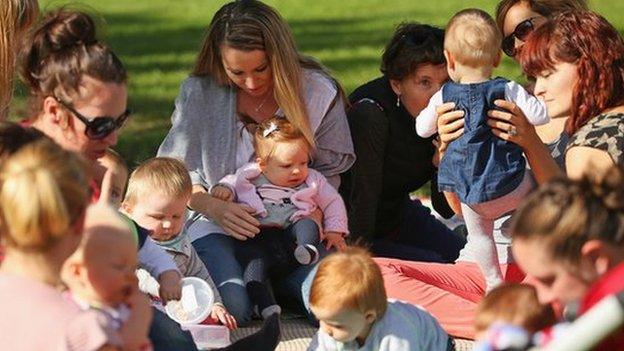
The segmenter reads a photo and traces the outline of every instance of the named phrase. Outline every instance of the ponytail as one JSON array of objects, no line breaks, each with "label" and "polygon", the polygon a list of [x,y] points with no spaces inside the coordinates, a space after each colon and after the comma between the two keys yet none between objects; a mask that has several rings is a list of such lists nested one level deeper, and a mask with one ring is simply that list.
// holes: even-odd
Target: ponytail
[{"label": "ponytail", "polygon": [[6,161],[0,174],[0,216],[1,230],[8,246],[27,251],[44,251],[64,237],[75,222],[85,210],[88,200],[88,186],[85,163],[76,155],[63,149],[52,141],[47,139],[41,139],[26,145]]}]

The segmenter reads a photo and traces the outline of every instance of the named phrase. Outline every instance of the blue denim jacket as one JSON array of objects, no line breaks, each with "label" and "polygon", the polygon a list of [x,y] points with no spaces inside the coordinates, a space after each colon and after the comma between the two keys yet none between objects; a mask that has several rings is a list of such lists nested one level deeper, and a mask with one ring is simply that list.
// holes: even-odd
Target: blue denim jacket
[{"label": "blue denim jacket", "polygon": [[503,78],[497,78],[482,83],[470,84],[447,83],[442,87],[443,102],[455,102],[457,108],[465,112],[464,134],[449,145],[439,167],[438,181],[439,191],[448,191],[456,193],[462,203],[469,204],[480,203],[495,199],[509,193],[519,185],[523,178],[526,166],[521,148],[515,144],[503,140],[495,136],[487,124],[487,111],[496,108],[494,101],[498,99],[505,99],[505,86],[508,81]]}]

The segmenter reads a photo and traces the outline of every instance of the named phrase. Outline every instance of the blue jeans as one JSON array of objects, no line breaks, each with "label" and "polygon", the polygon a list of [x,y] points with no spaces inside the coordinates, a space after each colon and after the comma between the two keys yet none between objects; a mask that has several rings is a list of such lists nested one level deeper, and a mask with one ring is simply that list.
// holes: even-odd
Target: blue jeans
[{"label": "blue jeans", "polygon": [[[193,246],[206,266],[213,280],[218,288],[224,304],[228,310],[235,318],[239,326],[244,326],[250,324],[253,306],[247,293],[243,279],[244,268],[236,259],[235,251],[237,239],[224,234],[212,233],[193,241]],[[299,306],[304,308],[308,316],[312,318],[309,309],[309,294],[312,280],[316,271],[316,265],[298,266],[292,271],[274,281],[276,291],[298,302]],[[321,247],[320,253],[321,258],[328,253]]]},{"label": "blue jeans", "polygon": [[453,262],[459,256],[459,252],[466,244],[466,239],[455,233],[431,214],[431,210],[423,205],[419,200],[407,200],[405,212],[402,224],[391,237],[376,239],[373,244],[372,250],[375,255],[383,257],[396,258],[405,260],[448,263]]}]

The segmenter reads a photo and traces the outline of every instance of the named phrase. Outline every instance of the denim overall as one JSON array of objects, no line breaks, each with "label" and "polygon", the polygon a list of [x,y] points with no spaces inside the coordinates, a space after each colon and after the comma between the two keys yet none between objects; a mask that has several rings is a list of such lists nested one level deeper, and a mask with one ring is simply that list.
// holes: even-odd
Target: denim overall
[{"label": "denim overall", "polygon": [[443,102],[454,102],[457,108],[464,111],[465,122],[463,135],[451,143],[440,163],[438,178],[439,191],[455,192],[463,204],[474,204],[489,201],[507,194],[517,188],[523,179],[526,165],[521,148],[515,144],[503,140],[495,136],[487,124],[487,110],[496,109],[494,101],[498,99],[505,99],[505,86],[508,81],[502,78],[497,78],[482,83],[470,84],[447,83],[442,87]]}]

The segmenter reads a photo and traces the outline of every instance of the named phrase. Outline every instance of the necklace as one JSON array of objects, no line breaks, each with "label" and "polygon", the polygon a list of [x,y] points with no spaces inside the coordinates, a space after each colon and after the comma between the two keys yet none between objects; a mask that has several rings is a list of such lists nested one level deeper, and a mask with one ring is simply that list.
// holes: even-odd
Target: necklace
[{"label": "necklace", "polygon": [[271,95],[269,92],[263,99],[257,107],[255,108],[254,109],[255,112],[259,112],[267,101],[268,101],[268,99]]}]

